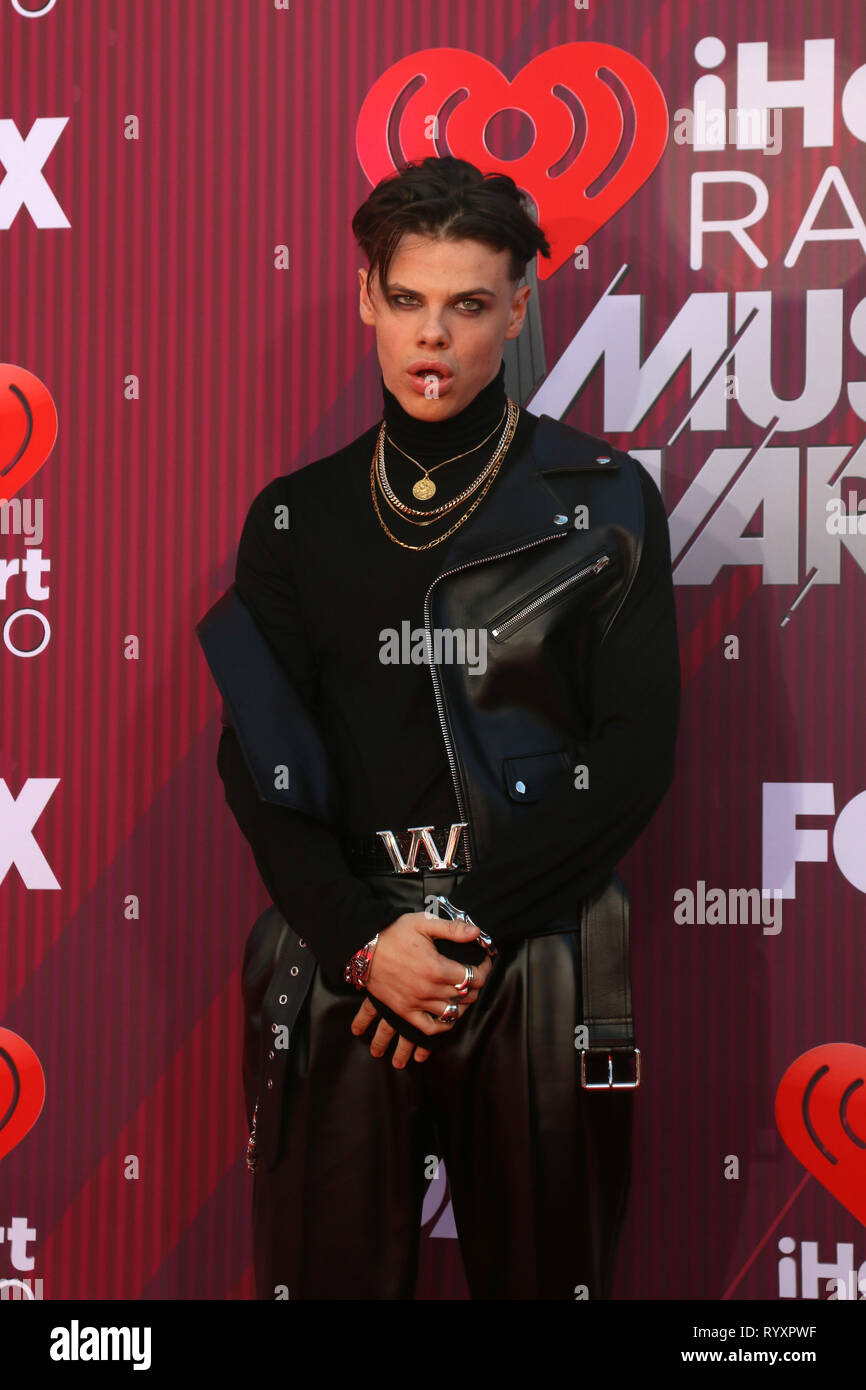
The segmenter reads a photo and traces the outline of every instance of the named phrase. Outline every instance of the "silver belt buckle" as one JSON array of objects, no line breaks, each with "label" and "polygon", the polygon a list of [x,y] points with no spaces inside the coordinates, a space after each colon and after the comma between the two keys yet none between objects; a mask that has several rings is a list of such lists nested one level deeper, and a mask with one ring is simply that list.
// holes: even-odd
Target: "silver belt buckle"
[{"label": "silver belt buckle", "polygon": [[403,859],[395,833],[390,830],[381,830],[376,832],[385,847],[394,872],[398,874],[415,874],[422,872],[416,862],[419,847],[423,846],[430,862],[431,871],[458,871],[454,856],[462,832],[467,826],[466,821],[451,824],[444,856],[440,853],[432,837],[433,825],[410,827],[405,833],[411,837],[407,860]]},{"label": "silver belt buckle", "polygon": [[[581,1087],[585,1089],[635,1089],[640,1086],[641,1073],[640,1050],[634,1046],[632,1050],[634,1057],[634,1080],[622,1081],[614,1081],[613,1076],[614,1070],[613,1051],[602,1048],[581,1049]],[[586,1057],[589,1052],[606,1054],[608,1059],[608,1080],[604,1082],[591,1082],[586,1079]]]}]

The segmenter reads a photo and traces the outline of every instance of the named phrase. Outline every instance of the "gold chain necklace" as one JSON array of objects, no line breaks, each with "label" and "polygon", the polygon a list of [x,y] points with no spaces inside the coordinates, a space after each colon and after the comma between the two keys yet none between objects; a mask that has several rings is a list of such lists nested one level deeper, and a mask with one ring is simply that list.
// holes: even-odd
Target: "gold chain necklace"
[{"label": "gold chain necklace", "polygon": [[519,408],[507,397],[506,404],[507,421],[493,454],[477,476],[456,497],[434,509],[416,509],[401,501],[396,495],[388,480],[384,456],[384,428],[380,431],[376,448],[377,472],[380,487],[385,498],[391,508],[413,524],[426,525],[448,512],[453,510],[482,484],[502,453],[510,429],[516,422],[515,412]]},{"label": "gold chain necklace", "polygon": [[[403,515],[401,508],[389,499],[387,494],[383,493],[384,500],[388,505],[402,520],[411,525],[425,527],[442,520],[442,514],[438,508],[437,513],[426,519],[408,515]],[[484,474],[479,477],[477,485],[486,480],[491,470],[487,469]],[[448,505],[447,512],[453,511],[457,503],[455,502]],[[473,486],[472,492],[476,491]],[[381,479],[380,484],[381,491]]]},{"label": "gold chain necklace", "polygon": [[388,528],[380,512],[376,496],[376,463],[378,450],[374,451],[371,463],[370,475],[371,497],[378,520],[386,535],[395,543],[404,548],[416,551],[426,550],[442,542],[465,522],[480,503],[493,483],[513,438],[520,412],[519,408],[513,402],[509,402],[514,408],[509,413],[509,434],[495,467],[491,473],[478,496],[463,515],[440,536],[421,545],[413,545],[399,539]]},{"label": "gold chain necklace", "polygon": [[477,445],[462,453],[440,462],[428,469],[412,456],[402,450],[390,436],[385,436],[395,449],[421,469],[425,476],[421,479],[417,480],[412,489],[413,495],[419,500],[426,500],[434,496],[436,492],[436,486],[430,478],[429,474],[438,468],[474,452],[487,442],[501,425],[505,417],[507,409],[507,403],[503,415],[488,435]]},{"label": "gold chain necklace", "polygon": [[386,473],[384,459],[380,453],[377,459],[377,475],[380,488],[385,499],[391,509],[401,515],[412,524],[425,525],[451,511],[476,490],[479,485],[483,483],[496,462],[496,452],[473,481],[456,496],[447,502],[433,509],[415,509],[400,500],[391,486]]}]

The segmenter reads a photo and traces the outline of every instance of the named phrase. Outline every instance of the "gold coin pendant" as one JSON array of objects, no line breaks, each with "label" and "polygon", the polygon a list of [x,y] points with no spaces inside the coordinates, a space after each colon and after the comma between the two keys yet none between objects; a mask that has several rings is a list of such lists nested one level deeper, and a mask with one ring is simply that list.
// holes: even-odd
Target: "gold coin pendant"
[{"label": "gold coin pendant", "polygon": [[434,496],[436,491],[436,487],[433,481],[427,475],[417,481],[413,486],[412,491],[415,498],[419,500],[426,500]]}]

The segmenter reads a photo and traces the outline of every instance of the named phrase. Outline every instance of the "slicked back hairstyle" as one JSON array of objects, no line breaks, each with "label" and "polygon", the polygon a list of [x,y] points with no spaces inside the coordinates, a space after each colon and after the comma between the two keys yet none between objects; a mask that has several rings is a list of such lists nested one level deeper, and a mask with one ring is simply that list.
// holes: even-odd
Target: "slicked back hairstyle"
[{"label": "slicked back hairstyle", "polygon": [[518,284],[528,263],[538,252],[550,258],[550,244],[529,210],[519,188],[507,174],[484,173],[468,161],[449,156],[431,156],[403,165],[396,173],[379,182],[352,218],[352,232],[368,259],[368,291],[375,277],[381,287],[387,282],[389,267],[401,238],[408,233],[454,240],[475,239],[498,251],[509,251],[509,279]]}]

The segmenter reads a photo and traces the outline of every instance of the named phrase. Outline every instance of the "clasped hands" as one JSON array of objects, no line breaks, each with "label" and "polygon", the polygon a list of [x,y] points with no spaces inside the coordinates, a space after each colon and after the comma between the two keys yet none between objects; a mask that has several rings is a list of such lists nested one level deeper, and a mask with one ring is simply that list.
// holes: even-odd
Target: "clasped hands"
[{"label": "clasped hands", "polygon": [[[368,990],[418,1030],[430,1035],[448,1031],[456,1025],[440,1022],[438,1017],[452,1000],[458,1003],[458,1021],[478,997],[492,967],[489,957],[473,968],[474,975],[471,987],[460,997],[454,991],[465,979],[465,969],[458,962],[439,952],[433,942],[436,937],[464,944],[479,937],[479,927],[467,922],[428,916],[424,911],[403,914],[380,932],[367,979]],[[416,1061],[425,1061],[431,1055],[430,1051],[397,1034],[397,1029],[381,1018],[369,1046],[373,1057],[381,1057],[397,1035],[392,1064],[398,1068],[405,1067],[414,1055]],[[361,1036],[379,1014],[370,1000],[365,998],[353,1020],[350,1031]]]}]

